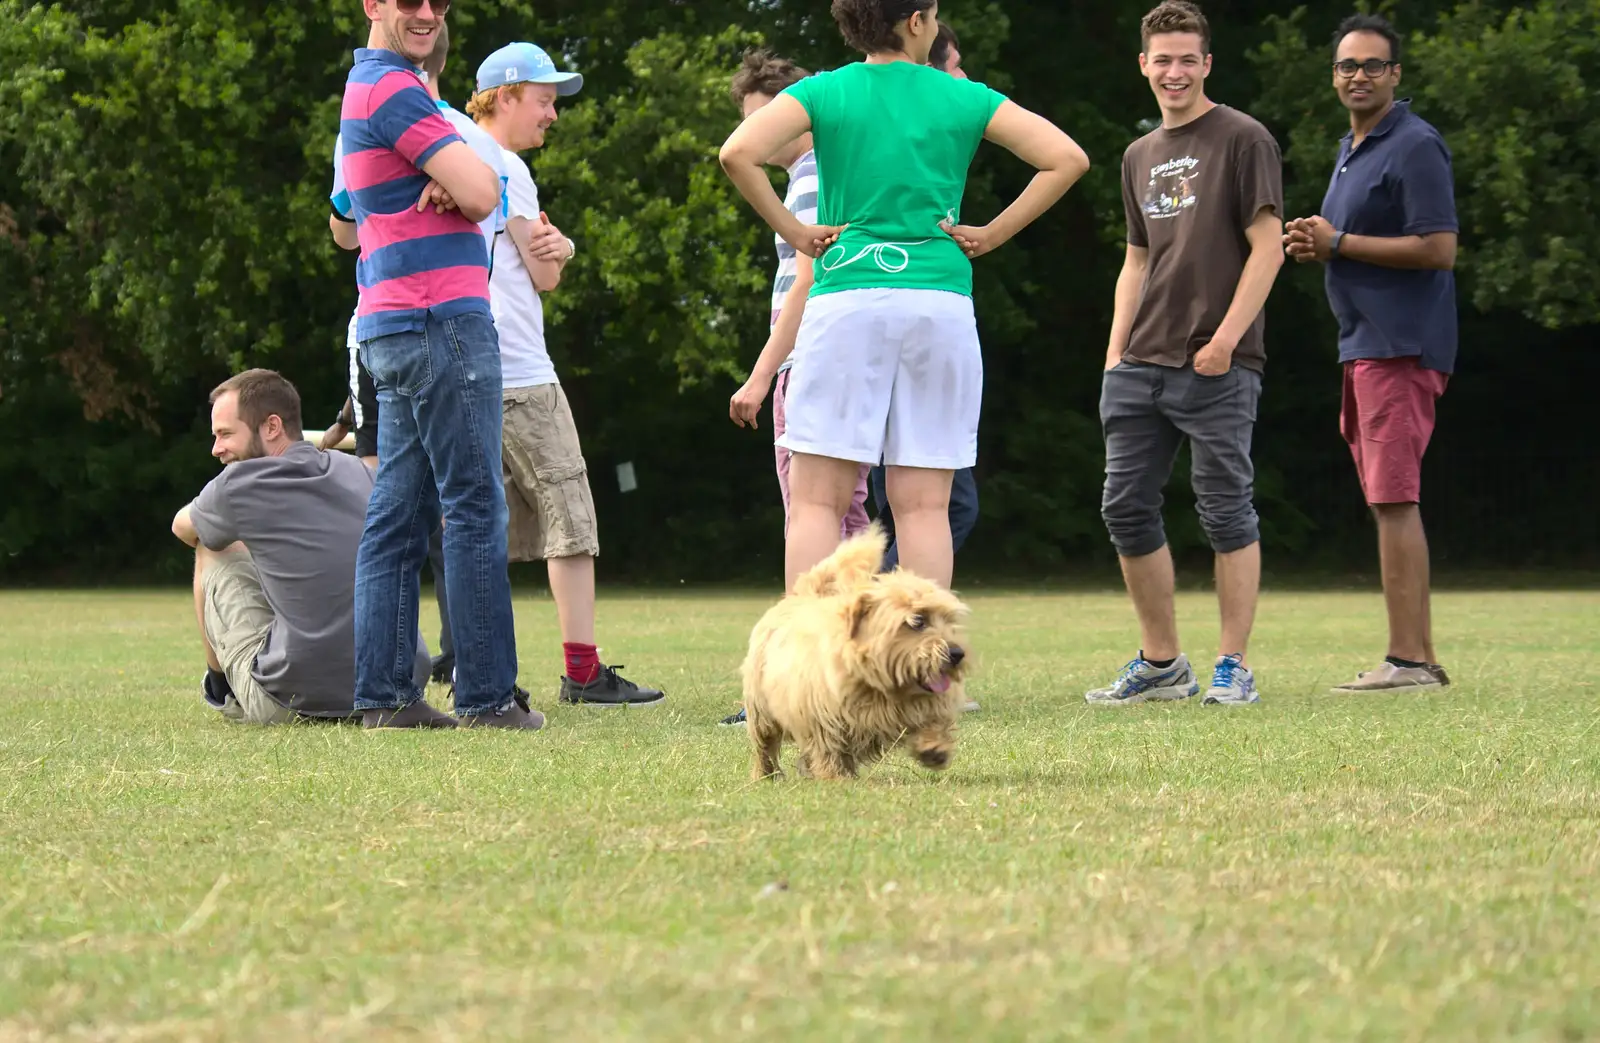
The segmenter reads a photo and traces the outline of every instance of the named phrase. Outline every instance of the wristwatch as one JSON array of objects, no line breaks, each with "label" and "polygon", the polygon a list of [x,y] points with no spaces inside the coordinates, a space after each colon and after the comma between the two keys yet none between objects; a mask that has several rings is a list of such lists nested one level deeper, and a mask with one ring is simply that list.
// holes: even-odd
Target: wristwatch
[{"label": "wristwatch", "polygon": [[1340,244],[1346,232],[1342,230],[1336,230],[1332,240],[1331,249],[1331,255],[1336,257],[1340,255]]},{"label": "wristwatch", "polygon": [[569,248],[569,254],[567,260],[571,260],[575,256],[576,248],[574,241],[569,237],[565,237]]}]

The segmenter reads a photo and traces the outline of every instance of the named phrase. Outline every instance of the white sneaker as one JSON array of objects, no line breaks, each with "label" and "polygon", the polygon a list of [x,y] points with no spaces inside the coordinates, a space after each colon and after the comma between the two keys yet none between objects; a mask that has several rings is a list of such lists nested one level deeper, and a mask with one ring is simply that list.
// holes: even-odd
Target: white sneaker
[{"label": "white sneaker", "polygon": [[1085,692],[1085,699],[1090,705],[1113,706],[1131,705],[1152,701],[1175,701],[1198,695],[1199,687],[1192,668],[1185,655],[1179,654],[1170,666],[1163,668],[1154,666],[1143,658],[1142,654],[1126,664],[1116,681],[1110,686]]},{"label": "white sneaker", "polygon": [[1202,702],[1203,706],[1222,705],[1248,705],[1258,703],[1260,698],[1255,686],[1252,671],[1242,665],[1242,655],[1236,654],[1218,658],[1211,683]]}]

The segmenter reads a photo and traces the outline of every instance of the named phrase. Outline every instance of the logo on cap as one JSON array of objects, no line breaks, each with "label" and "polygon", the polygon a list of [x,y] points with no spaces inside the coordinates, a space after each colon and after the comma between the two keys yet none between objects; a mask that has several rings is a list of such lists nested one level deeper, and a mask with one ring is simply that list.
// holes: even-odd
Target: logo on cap
[{"label": "logo on cap", "polygon": [[508,82],[513,81],[518,77],[518,69],[514,65],[506,70],[505,78]]}]

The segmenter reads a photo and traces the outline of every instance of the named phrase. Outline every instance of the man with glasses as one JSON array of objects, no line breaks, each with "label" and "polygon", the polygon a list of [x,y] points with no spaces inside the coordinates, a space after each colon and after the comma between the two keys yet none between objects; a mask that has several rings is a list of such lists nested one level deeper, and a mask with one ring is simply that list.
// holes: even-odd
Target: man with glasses
[{"label": "man with glasses", "polygon": [[1351,132],[1344,136],[1320,215],[1288,222],[1284,241],[1289,256],[1299,263],[1324,262],[1326,294],[1339,324],[1339,357],[1344,370],[1341,431],[1350,448],[1366,498],[1375,515],[1389,629],[1388,654],[1382,664],[1335,688],[1336,692],[1437,689],[1450,682],[1437,662],[1431,634],[1428,549],[1419,506],[1421,461],[1434,428],[1436,404],[1454,368],[1457,351],[1457,320],[1453,272],[1458,232],[1450,151],[1439,133],[1395,96],[1401,79],[1400,38],[1385,19],[1370,14],[1347,17],[1334,36],[1333,88],[1350,114]]},{"label": "man with glasses", "polygon": [[356,51],[340,112],[344,167],[360,238],[358,340],[380,401],[379,465],[356,565],[356,707],[368,727],[435,727],[444,716],[427,705],[413,677],[411,651],[398,640],[416,629],[420,570],[430,534],[443,512],[445,573],[456,657],[455,711],[461,725],[537,729],[545,723],[516,686],[517,665],[506,551],[507,511],[501,481],[501,361],[489,300],[489,257],[477,223],[490,217],[501,202],[501,180],[440,114],[417,72],[436,44],[450,0],[363,0],[371,27],[367,47]]}]

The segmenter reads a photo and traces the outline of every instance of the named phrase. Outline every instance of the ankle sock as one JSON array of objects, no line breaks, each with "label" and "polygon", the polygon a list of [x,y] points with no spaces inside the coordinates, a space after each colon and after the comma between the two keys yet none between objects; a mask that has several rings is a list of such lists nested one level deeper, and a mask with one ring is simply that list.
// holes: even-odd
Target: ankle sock
[{"label": "ankle sock", "polygon": [[1390,655],[1385,657],[1387,662],[1399,668],[1405,668],[1414,669],[1427,667],[1426,663],[1407,660],[1399,657]]},{"label": "ankle sock", "polygon": [[1165,660],[1155,660],[1147,658],[1141,649],[1140,656],[1146,663],[1159,669],[1167,669],[1174,665],[1176,661],[1176,657]]},{"label": "ankle sock", "polygon": [[566,677],[578,684],[587,684],[593,681],[599,672],[598,648],[594,645],[575,643],[563,643],[563,650],[566,667]]}]

